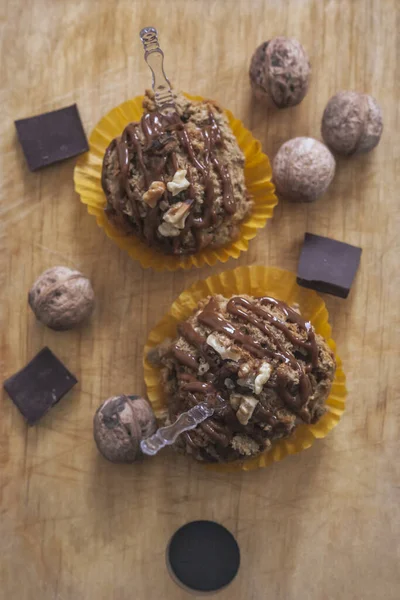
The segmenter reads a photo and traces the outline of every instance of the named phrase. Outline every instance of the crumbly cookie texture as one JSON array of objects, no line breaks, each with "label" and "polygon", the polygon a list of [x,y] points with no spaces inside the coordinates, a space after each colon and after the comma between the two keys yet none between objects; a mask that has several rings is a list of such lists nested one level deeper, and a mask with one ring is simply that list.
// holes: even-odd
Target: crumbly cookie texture
[{"label": "crumbly cookie texture", "polygon": [[193,316],[179,325],[177,338],[162,345],[147,358],[161,368],[161,374],[168,400],[169,417],[173,422],[182,412],[205,400],[215,408],[214,415],[205,421],[196,429],[182,434],[176,443],[177,448],[201,461],[212,462],[225,462],[254,456],[269,448],[274,440],[288,437],[300,423],[316,423],[325,412],[325,403],[330,391],[336,367],[333,353],[323,338],[315,332],[311,324],[302,318],[297,308],[291,308],[284,303],[268,297],[235,296],[229,299],[217,294],[201,302]]},{"label": "crumbly cookie texture", "polygon": [[244,157],[223,111],[212,101],[192,102],[180,94],[175,95],[176,114],[163,116],[156,109],[153,92],[147,90],[143,103],[145,113],[139,123],[132,123],[127,126],[121,137],[114,139],[106,151],[103,163],[102,183],[107,201],[105,213],[116,228],[128,235],[135,235],[147,244],[166,254],[192,254],[205,248],[214,248],[224,246],[238,237],[240,225],[252,210],[252,202],[246,190],[244,175]]}]

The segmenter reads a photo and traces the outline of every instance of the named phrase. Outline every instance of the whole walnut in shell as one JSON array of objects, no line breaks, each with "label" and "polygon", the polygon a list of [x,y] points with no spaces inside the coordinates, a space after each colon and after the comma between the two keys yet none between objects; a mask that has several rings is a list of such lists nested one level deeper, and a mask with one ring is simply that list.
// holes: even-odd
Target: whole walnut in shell
[{"label": "whole walnut in shell", "polygon": [[278,108],[285,108],[297,105],[302,101],[308,90],[311,69],[308,57],[302,45],[295,38],[276,37],[260,45],[253,55],[250,67],[250,79],[253,91],[258,99],[264,99]]},{"label": "whole walnut in shell", "polygon": [[56,266],[42,273],[33,285],[28,294],[28,302],[38,320],[52,329],[57,330],[68,330],[78,325],[88,318],[94,309],[94,293],[89,279],[78,271],[62,266]]},{"label": "whole walnut in shell", "polygon": [[335,160],[328,148],[320,142],[312,138],[304,137],[298,137],[288,141],[281,146],[273,162],[273,177],[278,195],[292,201],[305,202],[310,202],[315,200],[320,196],[324,194],[333,179],[335,171]]},{"label": "whole walnut in shell", "polygon": [[132,463],[142,456],[140,445],[141,440],[150,436],[157,430],[157,423],[151,407],[147,400],[139,396],[129,396],[122,395],[109,398],[97,409],[94,418],[94,439],[101,454],[107,459],[112,462]]},{"label": "whole walnut in shell", "polygon": [[333,96],[329,101],[325,109],[322,120],[321,131],[324,141],[331,149],[339,154],[346,155],[365,153],[371,150],[379,143],[383,128],[382,114],[380,107],[374,98],[368,95],[352,91],[342,91]]}]

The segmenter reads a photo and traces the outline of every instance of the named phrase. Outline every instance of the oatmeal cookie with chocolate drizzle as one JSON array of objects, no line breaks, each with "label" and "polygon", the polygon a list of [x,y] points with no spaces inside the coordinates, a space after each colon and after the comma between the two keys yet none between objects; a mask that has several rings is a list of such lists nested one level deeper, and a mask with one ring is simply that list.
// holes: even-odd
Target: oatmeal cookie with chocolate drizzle
[{"label": "oatmeal cookie with chocolate drizzle", "polygon": [[149,359],[160,366],[168,400],[169,418],[173,420],[197,403],[206,401],[214,406],[215,414],[194,430],[181,435],[176,444],[179,449],[199,460],[209,462],[222,462],[240,459],[256,455],[269,448],[274,440],[288,437],[300,423],[316,423],[325,412],[324,405],[329,394],[336,367],[333,353],[323,338],[315,332],[311,323],[304,320],[297,310],[271,297],[235,296],[229,299],[217,295],[202,301],[194,315],[178,326],[178,338],[159,347],[149,355]]},{"label": "oatmeal cookie with chocolate drizzle", "polygon": [[153,92],[147,90],[143,103],[145,112],[140,122],[128,124],[120,137],[113,140],[107,150],[103,161],[102,184],[107,200],[105,211],[110,222],[118,229],[128,235],[136,235],[148,245],[166,254],[180,255],[191,254],[203,249],[224,246],[238,237],[240,225],[251,211],[252,203],[246,189],[244,177],[244,157],[230,128],[226,117],[221,109],[212,101],[192,102],[181,94],[175,95],[176,113],[166,116],[159,113],[155,106]]}]

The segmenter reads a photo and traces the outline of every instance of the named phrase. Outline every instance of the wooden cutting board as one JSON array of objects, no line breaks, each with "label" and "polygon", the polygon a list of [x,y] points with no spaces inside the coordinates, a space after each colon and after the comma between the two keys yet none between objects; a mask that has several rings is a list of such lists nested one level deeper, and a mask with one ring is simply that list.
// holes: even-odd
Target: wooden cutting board
[{"label": "wooden cutting board", "polygon": [[[242,565],[236,581],[218,596],[225,600],[395,600],[400,597],[399,547],[400,529],[399,489],[400,469],[398,360],[399,300],[399,82],[398,4],[397,0],[171,0],[165,1],[1,0],[1,185],[0,263],[2,319],[0,356],[2,381],[22,366],[47,344],[79,379],[79,385],[35,427],[29,428],[4,392],[0,409],[0,597],[9,600],[179,600],[190,597],[173,583],[165,568],[165,547],[175,528],[192,519],[216,519],[236,534],[241,549]],[[170,452],[136,467],[110,465],[98,455],[92,439],[92,415],[100,402],[115,392],[143,393],[141,354],[147,334],[177,295],[192,281],[240,264],[267,264],[295,270],[303,235],[306,229],[363,247],[362,264],[354,287],[347,301],[326,297],[333,329],[348,377],[349,399],[346,413],[338,428],[308,451],[261,471],[228,475],[214,473]],[[374,94],[383,108],[385,129],[380,146],[368,156],[338,161],[337,175],[326,197],[311,205],[279,204],[272,220],[239,259],[207,270],[159,274],[143,270],[108,240],[73,193],[73,159],[33,174],[27,170],[12,121],[77,102],[87,133],[110,108],[150,85],[149,72],[143,61],[138,32],[146,24],[158,27],[169,76],[177,88],[215,98],[245,122],[272,158],[283,141],[298,135],[320,136],[320,120],[326,101],[339,89],[354,89]],[[309,52],[313,70],[310,92],[299,107],[278,112],[268,111],[252,99],[248,79],[249,60],[257,44],[279,34],[297,37]],[[60,264],[80,269],[92,279],[98,306],[89,324],[79,330],[58,334],[38,325],[27,305],[27,290],[44,269]]]}]

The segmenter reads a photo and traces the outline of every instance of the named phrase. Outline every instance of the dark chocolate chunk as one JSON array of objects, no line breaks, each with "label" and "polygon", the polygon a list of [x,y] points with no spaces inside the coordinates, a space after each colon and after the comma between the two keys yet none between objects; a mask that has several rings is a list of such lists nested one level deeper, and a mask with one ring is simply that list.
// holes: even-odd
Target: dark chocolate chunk
[{"label": "dark chocolate chunk", "polygon": [[15,121],[18,137],[21,144],[30,170],[33,171],[49,165],[80,154],[89,150],[87,139],[82,125],[76,104],[68,107],[28,118]]},{"label": "dark chocolate chunk", "polygon": [[347,298],[359,265],[362,249],[357,247],[328,238],[312,234],[306,232],[300,257],[297,274],[297,283],[302,286],[343,298]]},{"label": "dark chocolate chunk", "polygon": [[240,553],[238,545],[234,537],[226,528],[219,524],[211,521],[194,521],[183,526],[172,536],[167,552],[167,560],[170,571],[176,581],[192,591],[205,592],[217,591],[229,584],[237,574],[240,563]]},{"label": "dark chocolate chunk", "polygon": [[49,348],[45,347],[22,369],[4,382],[4,387],[15,404],[30,425],[35,423],[77,383],[77,379],[72,375],[55,355],[51,352]]}]

